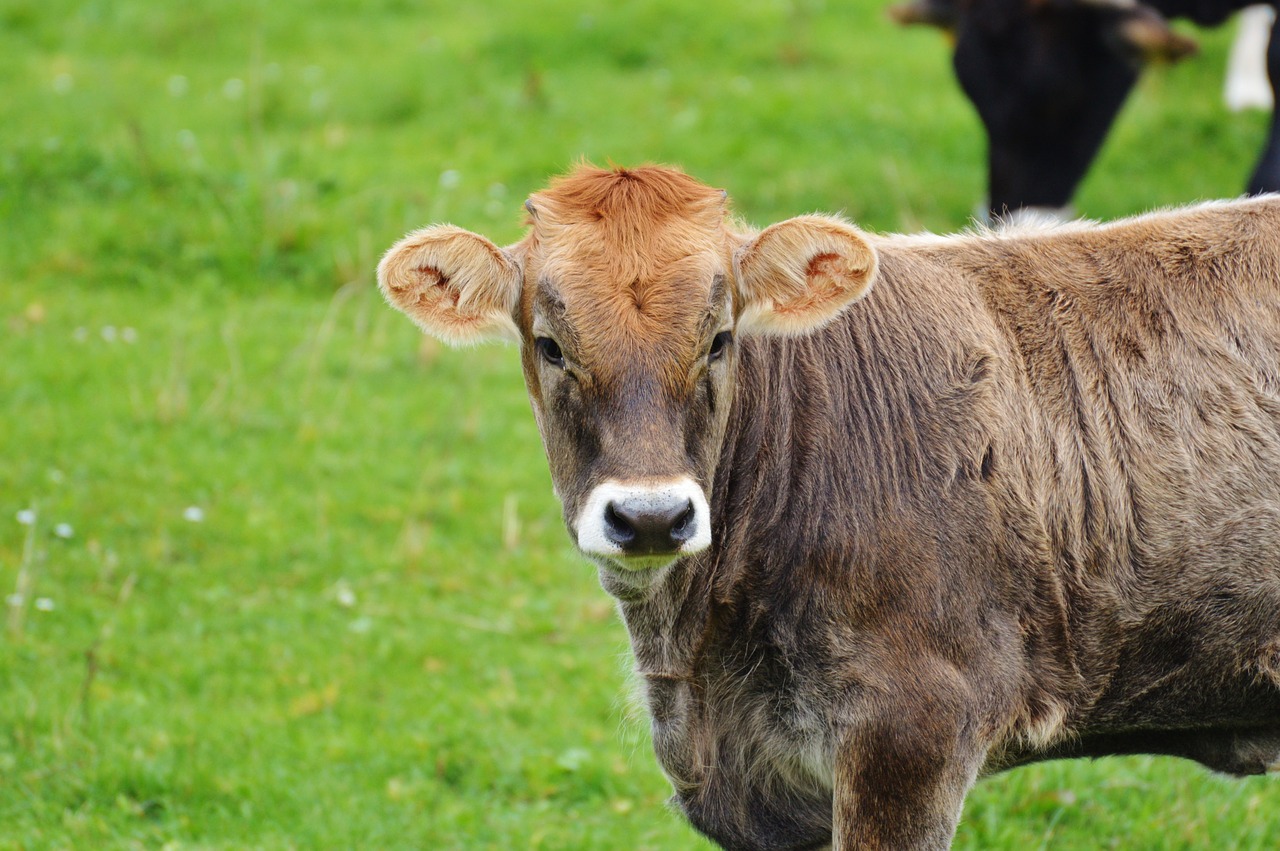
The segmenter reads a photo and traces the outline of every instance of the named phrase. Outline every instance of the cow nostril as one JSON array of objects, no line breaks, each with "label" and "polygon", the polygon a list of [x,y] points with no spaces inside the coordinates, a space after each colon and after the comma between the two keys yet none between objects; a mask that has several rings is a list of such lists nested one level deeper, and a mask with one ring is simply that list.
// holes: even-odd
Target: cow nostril
[{"label": "cow nostril", "polygon": [[685,509],[676,520],[670,531],[670,535],[673,542],[682,543],[692,537],[695,531],[695,522],[696,513],[692,500],[687,500]]},{"label": "cow nostril", "polygon": [[604,512],[605,530],[609,539],[618,545],[624,547],[634,540],[636,536],[636,531],[629,521],[618,512],[613,502],[609,502],[606,506]]}]

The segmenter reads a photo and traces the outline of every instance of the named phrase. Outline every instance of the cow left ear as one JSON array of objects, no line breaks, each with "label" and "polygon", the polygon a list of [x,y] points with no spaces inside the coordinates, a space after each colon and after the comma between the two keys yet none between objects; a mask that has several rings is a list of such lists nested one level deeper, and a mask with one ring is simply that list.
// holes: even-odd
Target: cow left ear
[{"label": "cow left ear", "polygon": [[870,290],[877,271],[877,254],[860,230],[834,217],[802,216],[774,224],[738,250],[733,260],[742,307],[738,324],[740,333],[800,335],[822,327]]}]

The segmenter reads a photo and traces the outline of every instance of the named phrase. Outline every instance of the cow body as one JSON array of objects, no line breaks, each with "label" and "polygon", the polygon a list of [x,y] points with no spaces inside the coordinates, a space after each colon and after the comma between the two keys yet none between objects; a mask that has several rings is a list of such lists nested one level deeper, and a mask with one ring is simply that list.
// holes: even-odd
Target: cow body
[{"label": "cow body", "polygon": [[[611,352],[634,346],[635,363],[616,364],[625,393],[590,388],[604,371],[564,329],[548,363],[537,362],[547,322],[567,322],[586,336],[570,285],[557,286],[550,315],[537,308],[551,282],[568,276],[556,241],[567,217],[553,192],[534,197],[541,219],[523,243],[501,251],[523,267],[522,292],[510,309],[524,342],[526,377],[571,532],[600,566],[601,584],[619,599],[651,717],[655,751],[690,822],[728,848],[946,848],[967,790],[980,775],[1041,759],[1126,753],[1170,753],[1234,774],[1258,774],[1280,763],[1280,198],[1212,205],[1106,225],[948,237],[858,237],[844,249],[827,239],[835,219],[792,220],[759,233],[722,225],[722,236],[694,242],[676,213],[643,209],[625,243],[608,245],[625,274],[613,283],[585,274],[589,289],[625,293],[624,314],[661,290],[681,293],[689,312],[668,317],[672,337],[639,342],[624,322],[608,329]],[[676,534],[668,554],[591,551],[581,533],[601,481],[621,482],[617,458],[626,456],[642,482],[682,475],[706,490],[709,537],[695,552]],[[392,301],[428,327],[417,307],[459,277],[410,237],[384,259],[383,285]],[[793,324],[843,276],[863,281],[862,299],[803,332]],[[776,285],[794,251],[808,282],[800,297],[759,288]],[[792,323],[783,333],[748,333],[753,315],[767,308]],[[733,322],[736,352],[712,342],[705,371],[696,359],[722,321]],[[647,172],[590,172],[606,194]],[[689,330],[693,366],[677,368],[679,328]],[[625,254],[639,244],[671,260],[647,265]],[[703,522],[693,504],[676,529]],[[594,201],[585,220],[616,214]],[[563,381],[551,369],[582,370]],[[714,320],[724,298],[730,320]]]},{"label": "cow body", "polygon": [[[983,123],[988,143],[988,203],[991,215],[1004,216],[1026,209],[1057,211],[1066,208],[1138,77],[1144,60],[1153,56],[1176,59],[1194,49],[1193,43],[1166,28],[1163,17],[1188,19],[1202,26],[1215,26],[1255,0],[982,0],[912,0],[894,11],[903,22],[929,22],[955,31],[954,66],[957,78]],[[1280,191],[1280,119],[1273,113],[1272,128],[1246,187],[1251,194]],[[1280,88],[1280,24],[1272,28],[1267,63],[1272,90]]]},{"label": "cow body", "polygon": [[649,596],[621,603],[654,719],[655,745],[686,814],[726,847],[809,847],[830,841],[832,762],[840,722],[855,725],[881,701],[922,727],[948,699],[964,707],[965,723],[993,744],[979,770],[988,772],[1050,756],[1145,752],[1185,755],[1228,773],[1257,773],[1280,755],[1280,238],[1280,200],[1141,220],[1107,229],[1005,238],[877,241],[881,276],[869,297],[812,338],[747,340],[715,492],[713,549],[684,563]]}]

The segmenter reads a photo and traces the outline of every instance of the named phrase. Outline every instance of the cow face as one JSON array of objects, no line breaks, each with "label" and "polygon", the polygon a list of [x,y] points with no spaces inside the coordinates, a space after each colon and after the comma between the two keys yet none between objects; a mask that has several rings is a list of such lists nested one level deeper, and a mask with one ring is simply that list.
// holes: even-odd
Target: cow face
[{"label": "cow face", "polygon": [[840,220],[814,216],[788,220],[756,234],[739,233],[728,225],[724,194],[669,168],[603,170],[583,167],[529,199],[530,230],[520,243],[501,249],[483,237],[445,225],[412,233],[390,250],[379,266],[379,282],[389,301],[428,332],[456,344],[503,336],[519,341],[527,388],[571,538],[616,579],[633,587],[648,584],[673,560],[700,552],[713,544],[709,498],[734,393],[741,342],[751,334],[803,334],[823,325],[869,289],[877,266],[874,252],[858,231]]},{"label": "cow face", "polygon": [[1112,123],[1137,77],[1137,66],[1126,52],[1117,48],[1104,12],[1085,4],[1060,6],[1027,3],[1022,0],[991,0],[960,16],[953,62],[959,83],[974,105],[988,136],[989,207],[996,217],[1023,208],[1065,209]]}]

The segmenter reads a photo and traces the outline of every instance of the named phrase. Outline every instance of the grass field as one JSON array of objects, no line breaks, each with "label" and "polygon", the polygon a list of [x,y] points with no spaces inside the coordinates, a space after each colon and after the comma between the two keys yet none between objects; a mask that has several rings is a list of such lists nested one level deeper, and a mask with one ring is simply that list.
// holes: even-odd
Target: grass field
[{"label": "grass field", "polygon": [[[578,159],[673,162],[732,193],[738,213],[760,224],[809,210],[841,210],[872,230],[960,228],[983,192],[979,127],[950,75],[945,44],[935,33],[891,28],[877,2],[751,0],[643,3],[166,3],[6,0],[0,10],[0,619],[0,848],[708,848],[663,805],[668,791],[628,693],[626,637],[592,571],[568,546],[511,348],[443,351],[382,305],[371,282],[378,254],[408,228],[443,219],[512,241],[524,195]],[[1280,847],[1280,783],[1222,781],[1187,763],[1132,759],[1026,768],[985,782],[972,795],[956,845],[966,849],[1272,849]],[[1082,214],[1106,218],[1164,204],[1238,194],[1263,135],[1262,115],[1228,116],[1219,100],[1226,33],[1211,34],[1202,60],[1148,75],[1077,201]]]}]

